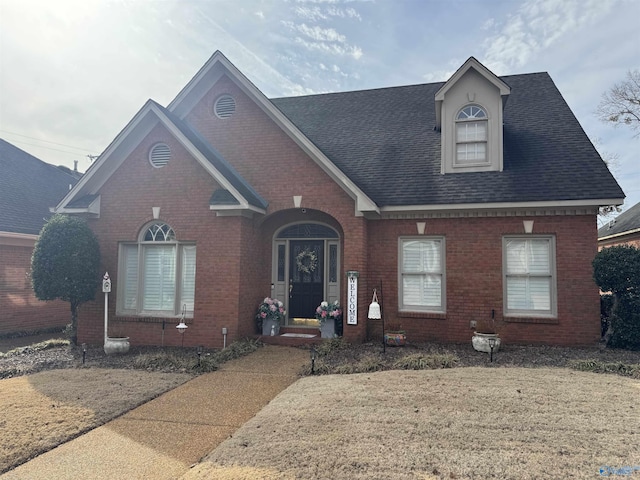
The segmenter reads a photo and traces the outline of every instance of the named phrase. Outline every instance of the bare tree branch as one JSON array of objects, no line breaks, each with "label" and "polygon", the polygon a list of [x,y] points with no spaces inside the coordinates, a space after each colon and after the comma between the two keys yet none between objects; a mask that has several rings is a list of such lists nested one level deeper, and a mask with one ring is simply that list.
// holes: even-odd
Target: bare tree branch
[{"label": "bare tree branch", "polygon": [[631,70],[627,72],[626,79],[619,83],[614,84],[612,88],[603,94],[601,101],[596,110],[596,114],[601,121],[613,123],[617,126],[622,124],[628,126],[633,130],[638,132],[633,136],[637,137],[640,136],[640,71],[636,70]]}]

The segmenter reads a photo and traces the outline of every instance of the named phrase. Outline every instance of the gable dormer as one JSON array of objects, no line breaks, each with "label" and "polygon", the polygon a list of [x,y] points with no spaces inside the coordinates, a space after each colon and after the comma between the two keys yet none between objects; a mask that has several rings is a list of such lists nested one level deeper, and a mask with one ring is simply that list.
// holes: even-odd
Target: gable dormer
[{"label": "gable dormer", "polygon": [[503,171],[503,109],[511,88],[474,58],[470,57],[454,74],[435,95],[436,115],[437,128],[441,131],[441,174],[490,171]]}]

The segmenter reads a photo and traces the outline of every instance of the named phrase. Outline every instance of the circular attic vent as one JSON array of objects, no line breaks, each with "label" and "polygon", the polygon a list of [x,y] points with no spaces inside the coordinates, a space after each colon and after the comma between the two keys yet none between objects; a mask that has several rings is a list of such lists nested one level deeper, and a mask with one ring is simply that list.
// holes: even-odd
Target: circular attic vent
[{"label": "circular attic vent", "polygon": [[214,105],[214,112],[217,117],[223,119],[229,118],[235,113],[236,105],[234,98],[229,95],[223,95],[217,99]]},{"label": "circular attic vent", "polygon": [[165,144],[161,143],[153,146],[150,152],[149,159],[151,164],[156,168],[160,168],[164,166],[169,162],[171,155],[170,148]]}]

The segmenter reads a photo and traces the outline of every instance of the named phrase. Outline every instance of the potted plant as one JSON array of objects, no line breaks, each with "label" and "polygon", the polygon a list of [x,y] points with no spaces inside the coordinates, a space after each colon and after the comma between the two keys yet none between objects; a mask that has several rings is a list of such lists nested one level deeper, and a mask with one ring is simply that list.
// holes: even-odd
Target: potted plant
[{"label": "potted plant", "polygon": [[389,328],[384,330],[384,341],[386,345],[391,346],[404,346],[406,342],[406,331],[402,329],[402,325],[399,323],[390,323]]},{"label": "potted plant", "polygon": [[492,309],[492,315],[491,319],[477,321],[474,334],[472,338],[472,342],[473,348],[477,351],[489,353],[492,351],[491,344],[493,342],[493,352],[497,352],[499,349],[501,344],[501,340],[499,336],[499,325],[496,321],[494,312]]},{"label": "potted plant", "polygon": [[262,332],[262,336],[271,336],[278,335],[280,330],[280,324],[286,313],[282,302],[276,299],[266,297],[258,307],[258,310],[256,316],[256,320],[258,327]]},{"label": "potted plant", "polygon": [[321,338],[334,338],[336,335],[336,323],[342,321],[342,310],[338,301],[331,303],[324,301],[317,307],[315,315],[319,323],[319,329],[321,333]]}]

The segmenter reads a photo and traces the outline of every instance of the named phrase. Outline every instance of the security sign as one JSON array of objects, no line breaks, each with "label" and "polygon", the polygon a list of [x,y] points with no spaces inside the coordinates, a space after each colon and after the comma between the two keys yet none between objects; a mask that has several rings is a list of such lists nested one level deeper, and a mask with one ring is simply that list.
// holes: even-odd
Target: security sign
[{"label": "security sign", "polygon": [[103,278],[102,287],[103,294],[104,293],[110,293],[111,291],[111,281],[108,272],[106,272]]}]

